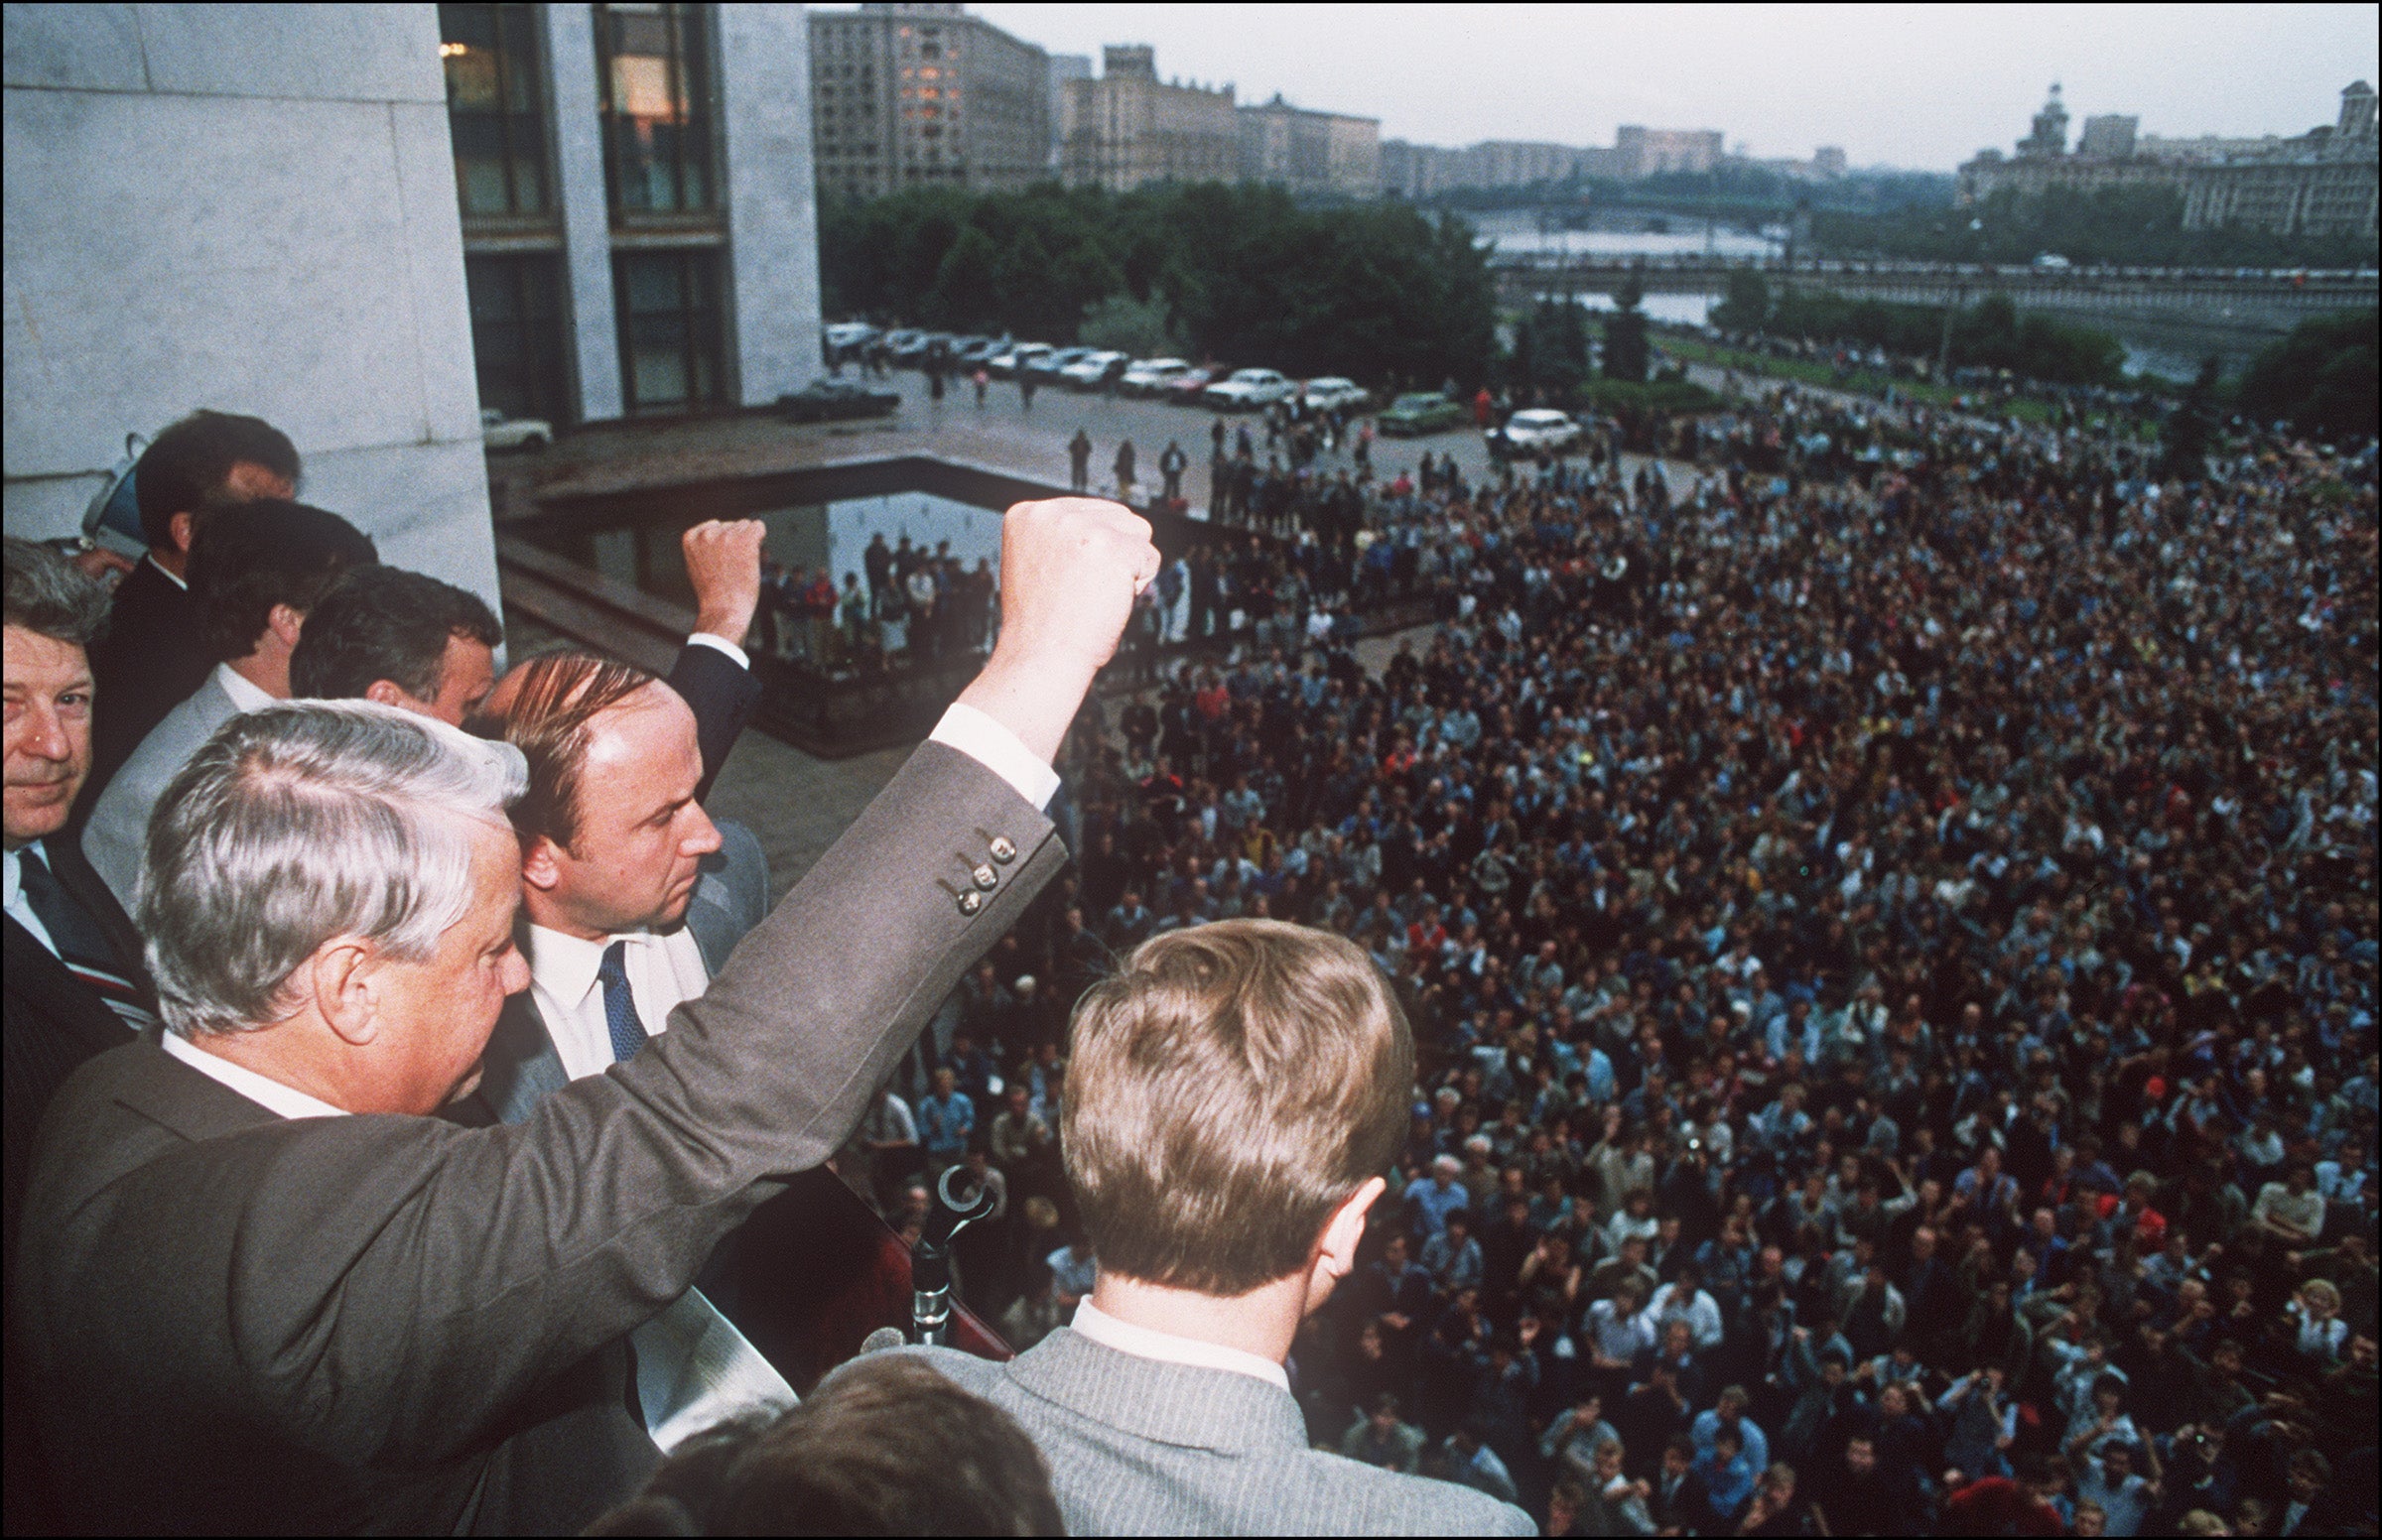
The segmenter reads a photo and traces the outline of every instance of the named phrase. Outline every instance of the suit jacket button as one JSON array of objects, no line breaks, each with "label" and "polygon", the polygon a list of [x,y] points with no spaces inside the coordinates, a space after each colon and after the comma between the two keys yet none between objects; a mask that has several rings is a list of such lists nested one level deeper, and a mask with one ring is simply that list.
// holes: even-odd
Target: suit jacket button
[{"label": "suit jacket button", "polygon": [[989,891],[994,888],[997,882],[997,876],[992,865],[980,864],[973,869],[973,879],[979,888]]},{"label": "suit jacket button", "polygon": [[958,908],[963,915],[974,917],[983,908],[983,900],[980,894],[973,890],[963,890],[957,897]]},{"label": "suit jacket button", "polygon": [[1013,861],[1017,853],[1016,846],[1007,836],[996,836],[990,842],[990,852],[993,861],[998,864],[1005,865]]}]

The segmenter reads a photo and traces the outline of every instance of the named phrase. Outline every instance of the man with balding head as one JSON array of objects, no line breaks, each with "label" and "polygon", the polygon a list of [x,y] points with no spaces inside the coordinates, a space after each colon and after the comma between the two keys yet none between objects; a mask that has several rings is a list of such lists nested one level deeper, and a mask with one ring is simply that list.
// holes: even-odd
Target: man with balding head
[{"label": "man with balding head", "polygon": [[635,1055],[681,1001],[698,994],[767,908],[767,867],[757,839],[738,826],[716,826],[696,800],[704,769],[694,713],[676,692],[641,670],[585,653],[562,652],[534,658],[506,675],[473,726],[522,750],[528,767],[528,789],[510,812],[522,844],[523,949],[531,967],[531,988],[508,1002],[490,1046],[479,1097],[497,1118],[518,1122],[543,1094]]},{"label": "man with balding head", "polygon": [[282,703],[231,719],[174,780],[150,831],[141,911],[167,1030],[94,1058],[66,1083],[42,1128],[27,1202],[12,1363],[33,1374],[46,1466],[72,1529],[574,1533],[635,1489],[657,1462],[660,1431],[640,1423],[624,1338],[678,1301],[715,1245],[755,1207],[834,1153],[941,996],[1066,860],[1039,799],[1060,741],[1158,560],[1145,523],[1115,506],[1071,499],[1012,508],[1003,529],[1005,624],[992,660],[963,694],[983,753],[930,740],[735,955],[634,1057],[545,1095],[518,1124],[466,1128],[433,1114],[471,1089],[505,997],[529,982],[513,938],[527,862],[507,813],[528,782],[521,752],[376,702]]}]

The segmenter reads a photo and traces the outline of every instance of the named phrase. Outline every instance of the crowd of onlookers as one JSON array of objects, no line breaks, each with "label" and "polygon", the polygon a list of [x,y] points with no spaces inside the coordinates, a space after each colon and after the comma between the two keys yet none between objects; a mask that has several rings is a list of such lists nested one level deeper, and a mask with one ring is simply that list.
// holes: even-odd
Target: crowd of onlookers
[{"label": "crowd of onlookers", "polygon": [[[1073,1232],[1055,1134],[1068,1004],[1143,939],[1238,915],[1284,918],[1354,939],[1394,982],[1422,1053],[1410,1132],[1354,1273],[1299,1335],[1290,1374],[1316,1445],[1519,1499],[1554,1533],[2330,1533],[2375,1524],[2376,453],[2248,441],[2189,482],[2154,478],[2150,455],[2094,431],[2026,429],[1786,389],[1677,428],[1671,464],[1624,461],[1604,434],[1581,455],[1471,486],[1450,462],[1377,478],[1275,468],[1287,489],[1243,558],[1177,561],[1143,601],[1144,633],[1170,641],[1242,631],[1230,655],[1180,658],[1078,731],[1067,768],[1075,867],[965,985],[911,1099],[889,1097],[860,1148],[895,1206],[914,1168],[971,1160],[1008,1195],[963,1260],[970,1299],[1025,1342],[1062,1320],[1098,1274]],[[1427,600],[1440,622],[1368,670],[1335,620],[1399,597]]]}]

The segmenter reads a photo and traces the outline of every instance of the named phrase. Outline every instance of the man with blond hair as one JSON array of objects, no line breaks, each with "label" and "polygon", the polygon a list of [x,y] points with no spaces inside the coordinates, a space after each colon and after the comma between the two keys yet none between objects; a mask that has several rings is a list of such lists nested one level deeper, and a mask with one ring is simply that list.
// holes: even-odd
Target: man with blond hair
[{"label": "man with blond hair", "polygon": [[1142,945],[1077,1007],[1060,1133],[1070,1182],[1099,1265],[1097,1283],[1072,1324],[1004,1365],[938,1348],[910,1349],[1020,1420],[1044,1451],[1070,1532],[1532,1534],[1536,1528],[1521,1510],[1461,1486],[1404,1476],[1311,1449],[1283,1367],[1297,1330],[1348,1273],[1406,1127],[1415,1069],[1411,1033],[1379,972],[1357,947],[1334,935],[1264,920],[1233,920],[1167,933]]}]

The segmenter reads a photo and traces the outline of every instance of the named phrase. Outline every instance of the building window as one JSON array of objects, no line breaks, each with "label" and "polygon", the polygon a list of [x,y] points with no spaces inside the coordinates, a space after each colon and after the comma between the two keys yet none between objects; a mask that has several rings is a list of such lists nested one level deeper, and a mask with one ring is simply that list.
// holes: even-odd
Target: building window
[{"label": "building window", "polygon": [[466,217],[506,218],[547,215],[553,210],[547,172],[546,121],[533,7],[525,4],[441,4],[438,9],[453,148],[462,212]]},{"label": "building window", "polygon": [[705,6],[693,4],[609,4],[596,7],[596,35],[609,195],[614,215],[678,214],[713,210],[718,202],[714,161],[714,121]]},{"label": "building window", "polygon": [[553,422],[574,420],[567,381],[560,257],[551,253],[465,256],[467,291],[480,402],[511,417],[531,417]]},{"label": "building window", "polygon": [[616,306],[626,408],[630,413],[672,411],[717,404],[725,398],[722,342],[720,253],[708,249],[618,252],[613,256]]}]

